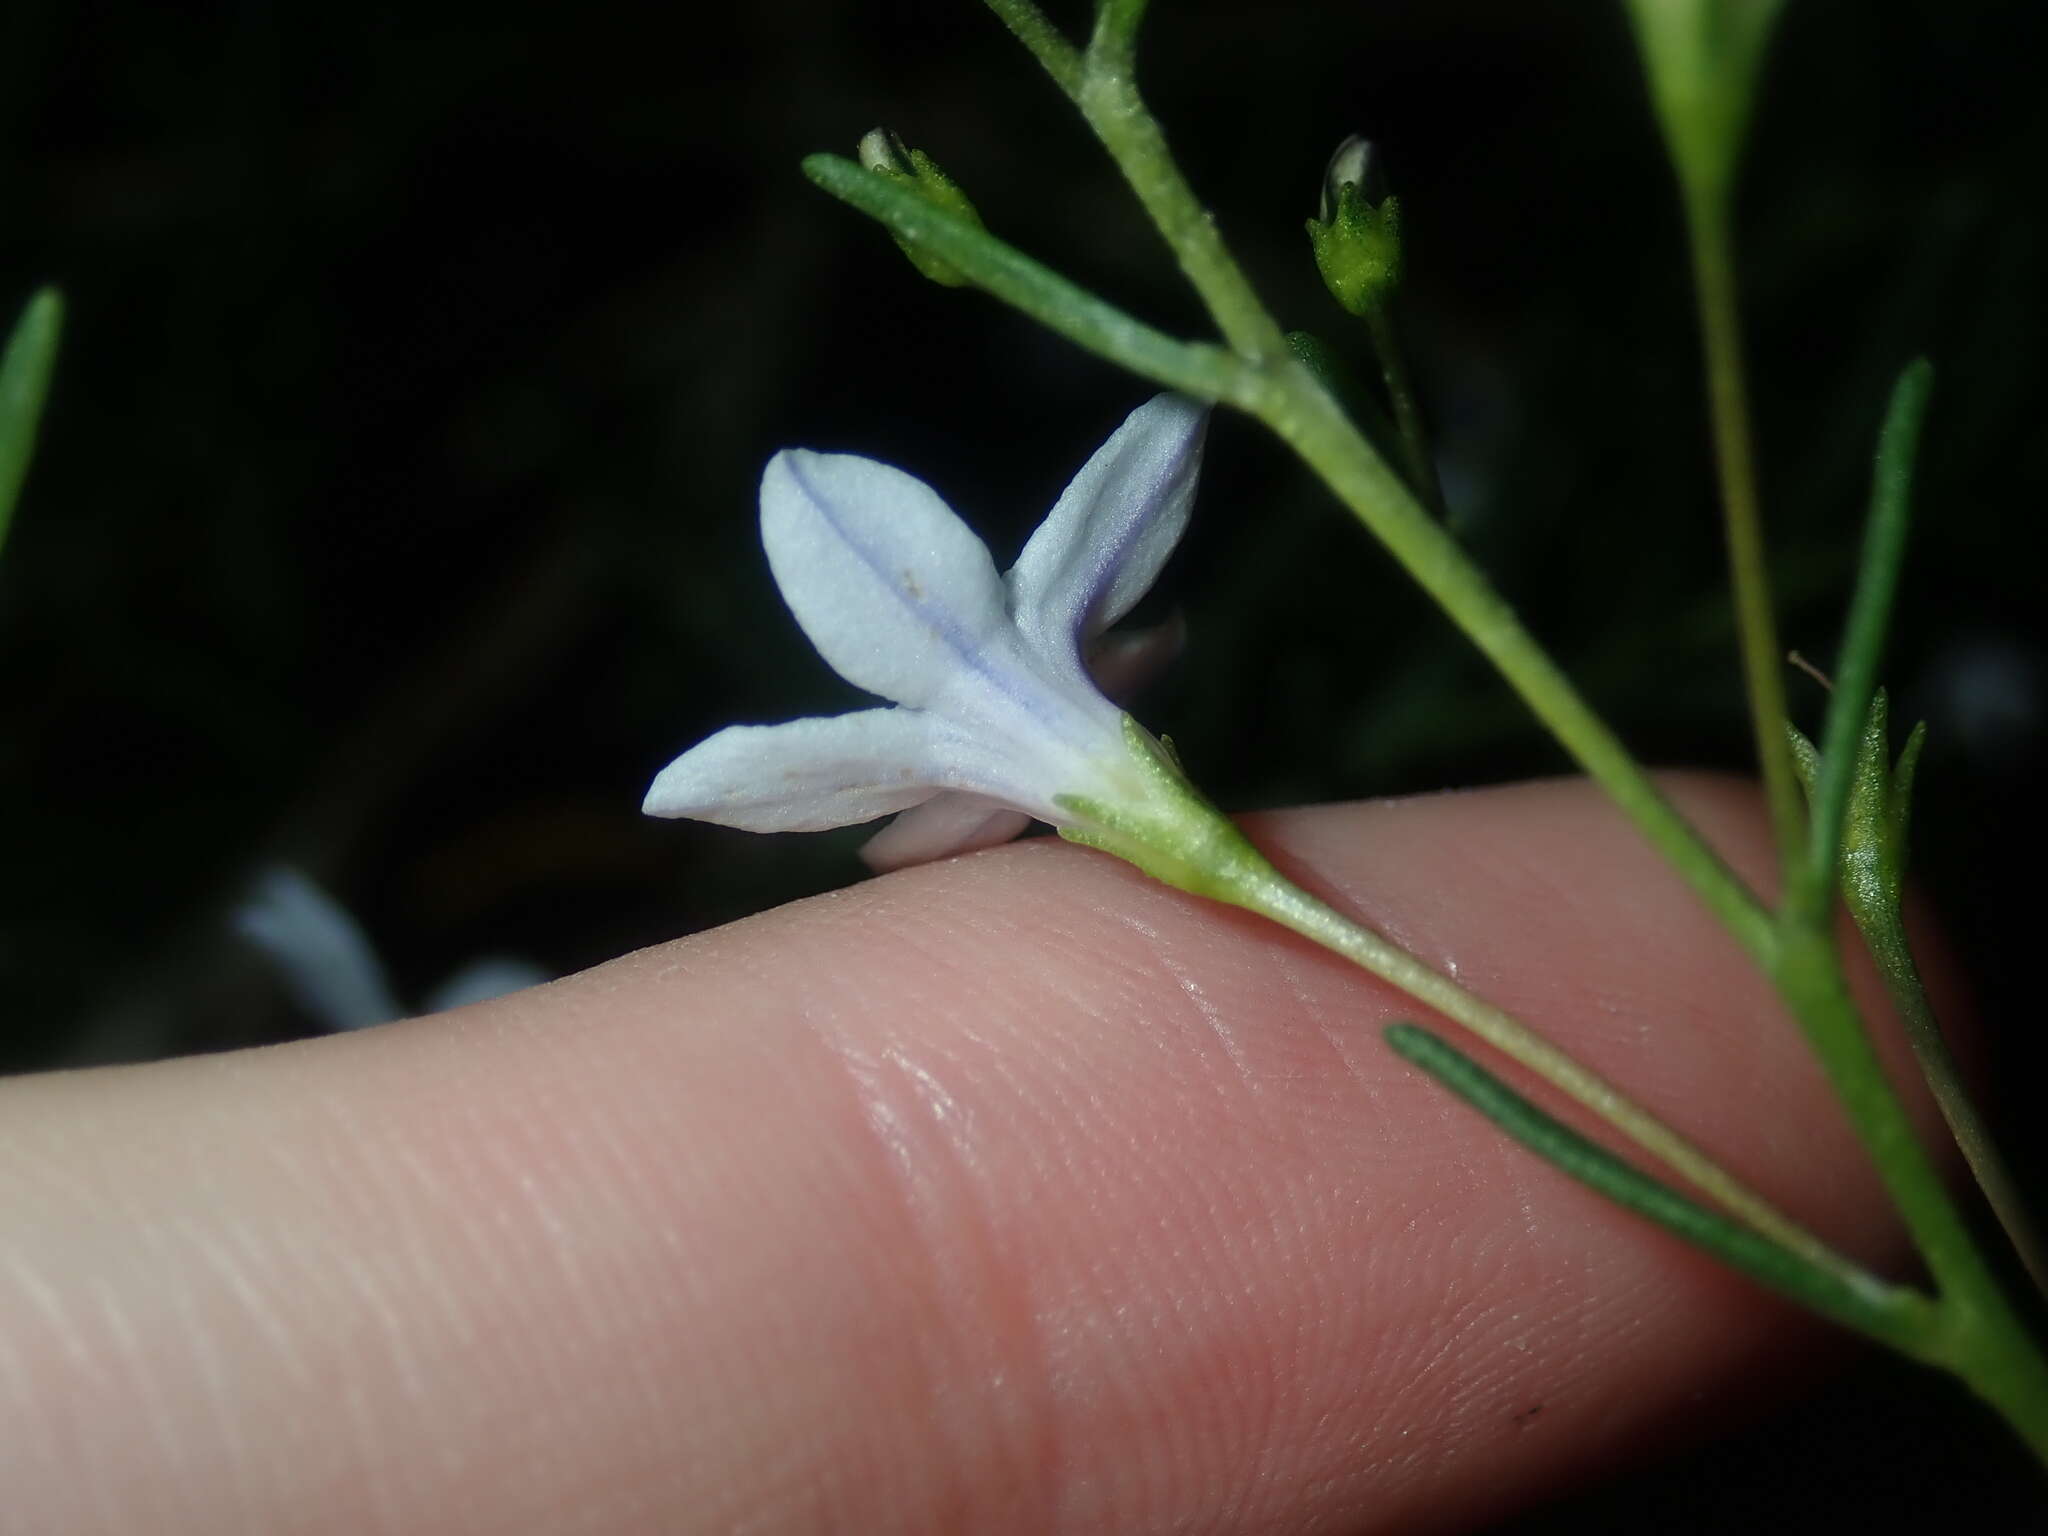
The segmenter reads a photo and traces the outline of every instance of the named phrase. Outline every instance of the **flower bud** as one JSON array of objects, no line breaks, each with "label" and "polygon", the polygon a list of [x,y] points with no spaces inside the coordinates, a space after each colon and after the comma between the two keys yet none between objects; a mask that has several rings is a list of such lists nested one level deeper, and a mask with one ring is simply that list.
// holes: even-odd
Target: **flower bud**
[{"label": "flower bud", "polygon": [[1326,170],[1319,202],[1319,216],[1306,222],[1314,257],[1328,289],[1344,310],[1363,317],[1391,296],[1402,276],[1398,200],[1388,193],[1378,147],[1356,134],[1339,144]]},{"label": "flower bud", "polygon": [[[865,169],[904,183],[936,207],[981,227],[979,214],[965,194],[923,151],[908,147],[895,132],[879,126],[861,139],[856,156]],[[952,266],[892,233],[897,245],[922,275],[947,287],[969,286],[971,281]]]}]

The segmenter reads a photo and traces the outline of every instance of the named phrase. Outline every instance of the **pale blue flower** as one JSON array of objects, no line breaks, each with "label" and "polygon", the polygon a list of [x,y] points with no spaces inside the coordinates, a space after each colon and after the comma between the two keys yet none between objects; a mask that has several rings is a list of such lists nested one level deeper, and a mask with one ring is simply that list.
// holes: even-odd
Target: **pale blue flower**
[{"label": "pale blue flower", "polygon": [[[359,1029],[407,1016],[369,937],[341,904],[296,867],[275,864],[262,869],[231,916],[232,929],[268,957],[296,1002],[310,1019],[334,1031]],[[421,1000],[423,1012],[437,1012],[504,995],[550,980],[549,974],[525,959],[493,955],[469,961]]]},{"label": "pale blue flower", "polygon": [[[1132,728],[1089,671],[1103,631],[1129,611],[1150,587],[1185,529],[1200,465],[1208,408],[1170,393],[1139,407],[1081,469],[1006,575],[999,576],[987,549],[929,486],[900,470],[859,456],[784,450],[767,465],[760,494],[763,543],[782,596],[815,647],[844,678],[893,705],[776,725],[727,727],[676,759],[656,777],[642,808],[651,815],[693,818],[754,831],[819,830],[909,811],[868,847],[869,862],[887,868],[1007,840],[1034,818],[1068,829],[1085,823],[1073,803],[1121,807],[1153,795],[1158,765],[1134,755]],[[1144,643],[1102,655],[1101,670],[1130,670],[1148,648]]]}]

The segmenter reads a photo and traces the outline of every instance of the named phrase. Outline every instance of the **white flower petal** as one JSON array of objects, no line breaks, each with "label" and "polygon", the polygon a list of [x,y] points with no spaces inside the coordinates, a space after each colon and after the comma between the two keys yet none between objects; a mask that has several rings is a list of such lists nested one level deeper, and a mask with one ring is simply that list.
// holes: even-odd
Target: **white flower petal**
[{"label": "white flower petal", "polygon": [[356,1029],[395,1020],[403,1014],[373,947],[357,923],[331,896],[295,868],[279,865],[265,869],[253,884],[250,896],[232,915],[234,930],[268,954],[296,1001],[310,1015],[332,1030]]},{"label": "white flower petal", "polygon": [[821,830],[870,820],[921,803],[943,786],[934,779],[932,723],[917,711],[881,707],[839,716],[807,718],[772,726],[727,727],[670,763],[655,779],[642,805],[646,815],[688,817],[751,831]]},{"label": "white flower petal", "polygon": [[548,982],[554,976],[529,960],[508,955],[489,955],[469,961],[435,987],[422,1001],[427,1012],[441,1012],[503,996]]},{"label": "white flower petal", "polygon": [[875,872],[885,872],[1007,842],[1022,833],[1033,819],[1025,813],[981,796],[955,792],[943,794],[903,812],[861,847],[860,856]]},{"label": "white flower petal", "polygon": [[925,705],[968,670],[977,670],[992,642],[1008,631],[1005,592],[986,548],[930,487],[898,469],[857,456],[789,450],[776,454],[763,473],[760,522],[767,554],[784,599],[822,656],[854,685],[907,705]]},{"label": "white flower petal", "polygon": [[1161,394],[1134,411],[1073,479],[1007,576],[1011,608],[1021,629],[1047,647],[1101,631],[1129,611],[1151,586],[1185,529],[1196,486],[1209,411],[1207,406],[1182,394]]}]

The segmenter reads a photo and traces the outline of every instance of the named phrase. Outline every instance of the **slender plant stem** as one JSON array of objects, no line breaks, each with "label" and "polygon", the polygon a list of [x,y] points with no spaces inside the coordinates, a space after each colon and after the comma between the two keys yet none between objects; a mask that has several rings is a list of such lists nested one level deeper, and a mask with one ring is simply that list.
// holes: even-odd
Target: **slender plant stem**
[{"label": "slender plant stem", "polygon": [[1440,1081],[1503,1130],[1574,1179],[1733,1266],[1741,1272],[1845,1326],[1854,1328],[1910,1356],[1924,1359],[1928,1340],[1938,1334],[1936,1304],[1923,1294],[1858,1273],[1844,1274],[1825,1269],[1751,1229],[1738,1226],[1636,1169],[1541,1110],[1447,1042],[1412,1024],[1395,1024],[1385,1031],[1396,1052]]},{"label": "slender plant stem", "polygon": [[1063,92],[1072,98],[1078,88],[1082,67],[1082,55],[1050,21],[1032,0],[984,0],[988,7],[1037,60]]},{"label": "slender plant stem", "polygon": [[1098,0],[1095,26],[1088,49],[1090,61],[1096,67],[1128,74],[1134,63],[1136,34],[1149,0]]},{"label": "slender plant stem", "polygon": [[1889,995],[1932,1094],[1983,1194],[2036,1288],[2048,1295],[2048,1250],[2015,1181],[1961,1081],[1957,1065],[1929,1002],[1896,902],[1871,906],[1851,901],[1852,913],[1885,981]]},{"label": "slender plant stem", "polygon": [[1234,355],[1214,344],[1180,340],[1144,323],[1091,294],[973,224],[936,205],[905,185],[838,156],[814,153],[802,162],[803,171],[820,187],[876,218],[897,234],[944,259],[981,288],[1085,348],[1159,383],[1203,398],[1248,404],[1260,385],[1255,371]]},{"label": "slender plant stem", "polygon": [[1227,862],[1228,875],[1204,892],[1263,916],[1336,953],[1436,1011],[1582,1105],[1657,1158],[1758,1233],[1848,1285],[1867,1288],[1877,1282],[1715,1163],[1710,1157],[1610,1083],[1534,1032],[1526,1023],[1482,999],[1377,932],[1349,918],[1295,886],[1248,846]]},{"label": "slender plant stem", "polygon": [[2048,1461],[2048,1367],[2000,1289],[1881,1066],[1848,990],[1831,933],[1787,928],[1773,977],[1808,1035],[1832,1085],[1935,1280],[1948,1326],[1937,1356],[2010,1419],[2044,1461]]},{"label": "slender plant stem", "polygon": [[1175,164],[1157,120],[1148,112],[1127,70],[1092,67],[1092,60],[1072,97],[1093,130],[1110,153],[1211,314],[1229,347],[1250,363],[1265,365],[1289,359],[1290,351],[1284,335],[1225,246],[1212,215],[1195,196]]},{"label": "slender plant stem", "polygon": [[1645,772],[1584,701],[1470,560],[1393,474],[1289,350],[1283,335],[1225,247],[1215,224],[1177,169],[1158,126],[1127,77],[1085,70],[1074,99],[1142,202],[1233,350],[1258,370],[1264,385],[1239,402],[1290,443],[1508,678],[1543,722],[1682,873],[1752,955],[1767,964],[1772,949],[1771,924],[1754,895],[1662,796]]},{"label": "slender plant stem", "polygon": [[1418,498],[1439,517],[1445,516],[1446,508],[1443,494],[1388,303],[1376,302],[1369,306],[1365,317],[1399,433],[1411,486]]},{"label": "slender plant stem", "polygon": [[1931,385],[1932,368],[1922,359],[1904,370],[1894,390],[1876,453],[1871,505],[1859,572],[1831,689],[1823,747],[1812,753],[1812,814],[1807,858],[1788,887],[1782,921],[1815,929],[1831,920],[1837,885],[1880,970],[1924,1078],[1973,1174],[2037,1290],[2048,1293],[2048,1252],[2012,1177],[1967,1091],[1921,982],[1902,916],[1901,889],[1911,777],[1924,732],[1913,733],[1895,771],[1889,755],[1886,703],[1875,697],[1878,662],[1904,560],[1913,467]]},{"label": "slender plant stem", "polygon": [[1754,959],[1768,967],[1775,953],[1774,925],[1752,892],[1683,818],[1535,640],[1458,544],[1424,509],[1344,417],[1336,403],[1303,371],[1279,379],[1257,414],[1299,453],[1512,684],[1527,705],[1681,874]]},{"label": "slender plant stem", "polygon": [[1787,707],[1781,671],[1783,660],[1772,605],[1756,483],[1753,445],[1745,387],[1734,265],[1725,193],[1687,187],[1685,200],[1739,642],[1767,802],[1783,866],[1789,876],[1796,869],[1804,840],[1804,811],[1784,735]]}]

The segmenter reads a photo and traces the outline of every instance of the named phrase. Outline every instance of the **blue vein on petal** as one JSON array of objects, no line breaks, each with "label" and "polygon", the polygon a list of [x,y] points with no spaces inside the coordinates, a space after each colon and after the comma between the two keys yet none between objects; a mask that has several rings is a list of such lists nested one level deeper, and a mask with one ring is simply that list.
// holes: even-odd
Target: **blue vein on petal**
[{"label": "blue vein on petal", "polygon": [[[986,647],[976,646],[943,608],[929,608],[906,593],[890,568],[885,568],[836,515],[829,500],[818,492],[793,455],[786,460],[790,472],[806,499],[840,541],[876,579],[881,586],[930,629],[971,670],[1031,714],[1051,725],[1056,722],[1052,713],[1041,707],[1043,702],[1018,691],[986,663]],[[945,514],[958,520],[958,515],[948,506]],[[1003,593],[1007,612],[1007,591]]]},{"label": "blue vein on petal", "polygon": [[1075,615],[1077,626],[1085,630],[1091,623],[1098,608],[1106,599],[1135,548],[1172,499],[1173,490],[1184,474],[1186,459],[1176,461],[1175,470],[1147,488],[1155,493],[1165,486],[1165,494],[1152,494],[1146,501],[1146,509],[1140,516],[1125,519],[1122,536],[1112,549],[1105,550],[1092,572],[1086,600]]}]

